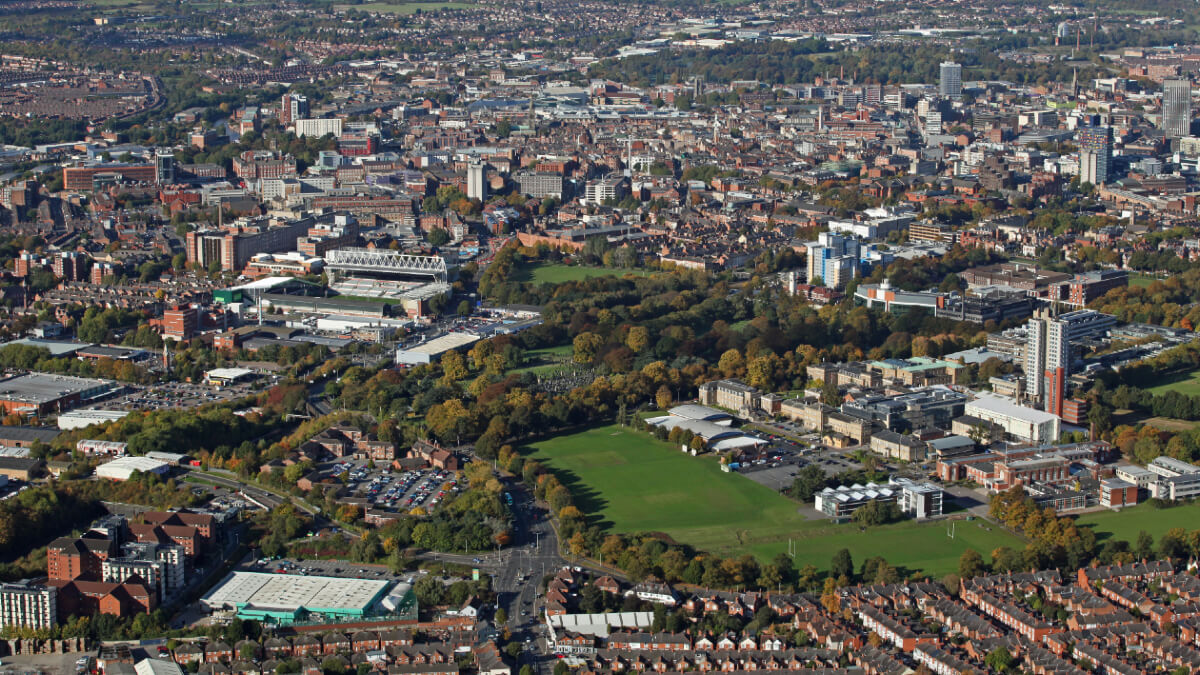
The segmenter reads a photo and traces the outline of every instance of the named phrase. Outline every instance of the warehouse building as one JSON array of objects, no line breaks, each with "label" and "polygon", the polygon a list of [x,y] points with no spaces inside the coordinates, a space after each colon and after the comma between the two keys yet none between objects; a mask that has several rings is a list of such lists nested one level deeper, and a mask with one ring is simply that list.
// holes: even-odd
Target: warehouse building
[{"label": "warehouse building", "polygon": [[39,373],[30,373],[0,380],[0,406],[6,414],[17,414],[43,415],[53,412],[60,412],[103,397],[119,389],[120,385],[103,380]]},{"label": "warehouse building", "polygon": [[398,347],[396,353],[395,362],[399,365],[418,365],[431,363],[439,359],[441,355],[447,352],[468,347],[481,339],[480,335],[468,332],[458,332],[456,333],[449,333],[425,342],[409,347]]},{"label": "warehouse building", "polygon": [[146,457],[140,457],[129,456],[119,458],[101,465],[95,469],[95,475],[99,478],[104,478],[117,481],[129,480],[135,472],[152,473],[163,475],[169,473],[170,467],[169,463]]},{"label": "warehouse building", "polygon": [[[316,576],[303,576],[250,572],[232,572],[202,599],[201,603],[210,610],[236,610],[238,618],[259,620],[265,623],[288,624],[316,619],[333,622],[356,620],[376,614],[388,612],[391,608],[402,609],[412,613],[415,619],[416,602],[398,602],[387,593],[392,582],[381,580],[354,579]],[[386,608],[383,603],[386,598],[389,602]]]},{"label": "warehouse building", "polygon": [[96,424],[104,425],[121,419],[128,415],[128,411],[116,410],[105,410],[87,409],[85,410],[75,410],[60,414],[57,419],[57,425],[60,430],[72,430],[84,428]]}]

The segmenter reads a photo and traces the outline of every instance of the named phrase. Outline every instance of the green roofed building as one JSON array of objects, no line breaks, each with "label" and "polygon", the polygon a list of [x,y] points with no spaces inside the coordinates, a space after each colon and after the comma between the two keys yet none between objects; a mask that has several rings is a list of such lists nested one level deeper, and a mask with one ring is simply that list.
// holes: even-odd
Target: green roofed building
[{"label": "green roofed building", "polygon": [[236,610],[238,618],[258,620],[269,624],[284,625],[298,623],[335,623],[366,620],[373,618],[417,618],[417,605],[409,584],[395,584],[391,581],[251,572],[233,572],[227,576],[200,601],[210,610]]}]

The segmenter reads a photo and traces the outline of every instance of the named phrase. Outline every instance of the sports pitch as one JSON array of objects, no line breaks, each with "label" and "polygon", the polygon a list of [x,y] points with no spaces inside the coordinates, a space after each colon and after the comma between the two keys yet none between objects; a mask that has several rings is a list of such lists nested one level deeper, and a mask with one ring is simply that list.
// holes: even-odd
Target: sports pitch
[{"label": "sports pitch", "polygon": [[681,543],[725,556],[750,553],[765,561],[788,549],[788,539],[794,540],[796,566],[811,564],[826,570],[835,551],[848,547],[857,563],[870,556],[882,555],[893,565],[937,575],[956,570],[959,555],[967,548],[974,548],[986,557],[998,546],[1024,547],[1022,540],[984,521],[957,522],[952,539],[945,522],[923,523],[908,522],[862,530],[854,524],[837,525],[823,519],[808,519],[799,511],[800,505],[745,477],[722,472],[715,457],[692,457],[639,431],[610,425],[539,441],[522,449],[523,454],[548,465],[571,491],[577,505],[591,521],[614,533],[661,532]]}]

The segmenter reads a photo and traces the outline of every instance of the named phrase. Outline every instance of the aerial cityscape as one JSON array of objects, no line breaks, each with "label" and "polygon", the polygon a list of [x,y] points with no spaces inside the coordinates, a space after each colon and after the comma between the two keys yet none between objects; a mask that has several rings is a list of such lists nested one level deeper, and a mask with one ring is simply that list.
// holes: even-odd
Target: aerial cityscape
[{"label": "aerial cityscape", "polygon": [[1200,108],[1200,7],[1194,1],[838,0],[0,0],[0,674],[581,675],[779,670],[809,675],[1181,675],[1200,673]]}]

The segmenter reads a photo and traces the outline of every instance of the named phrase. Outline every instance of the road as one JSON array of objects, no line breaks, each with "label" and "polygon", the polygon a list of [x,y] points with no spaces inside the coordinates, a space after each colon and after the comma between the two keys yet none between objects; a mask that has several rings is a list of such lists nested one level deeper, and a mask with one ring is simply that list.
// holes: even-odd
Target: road
[{"label": "road", "polygon": [[498,607],[504,607],[508,616],[508,625],[514,638],[526,642],[527,650],[522,656],[521,665],[532,665],[537,672],[548,673],[552,671],[554,660],[544,639],[540,619],[542,615],[540,585],[543,577],[562,568],[566,563],[559,554],[557,537],[546,512],[535,504],[532,494],[518,481],[509,481],[509,491],[513,496],[513,545],[501,555],[508,556],[494,578]]}]

